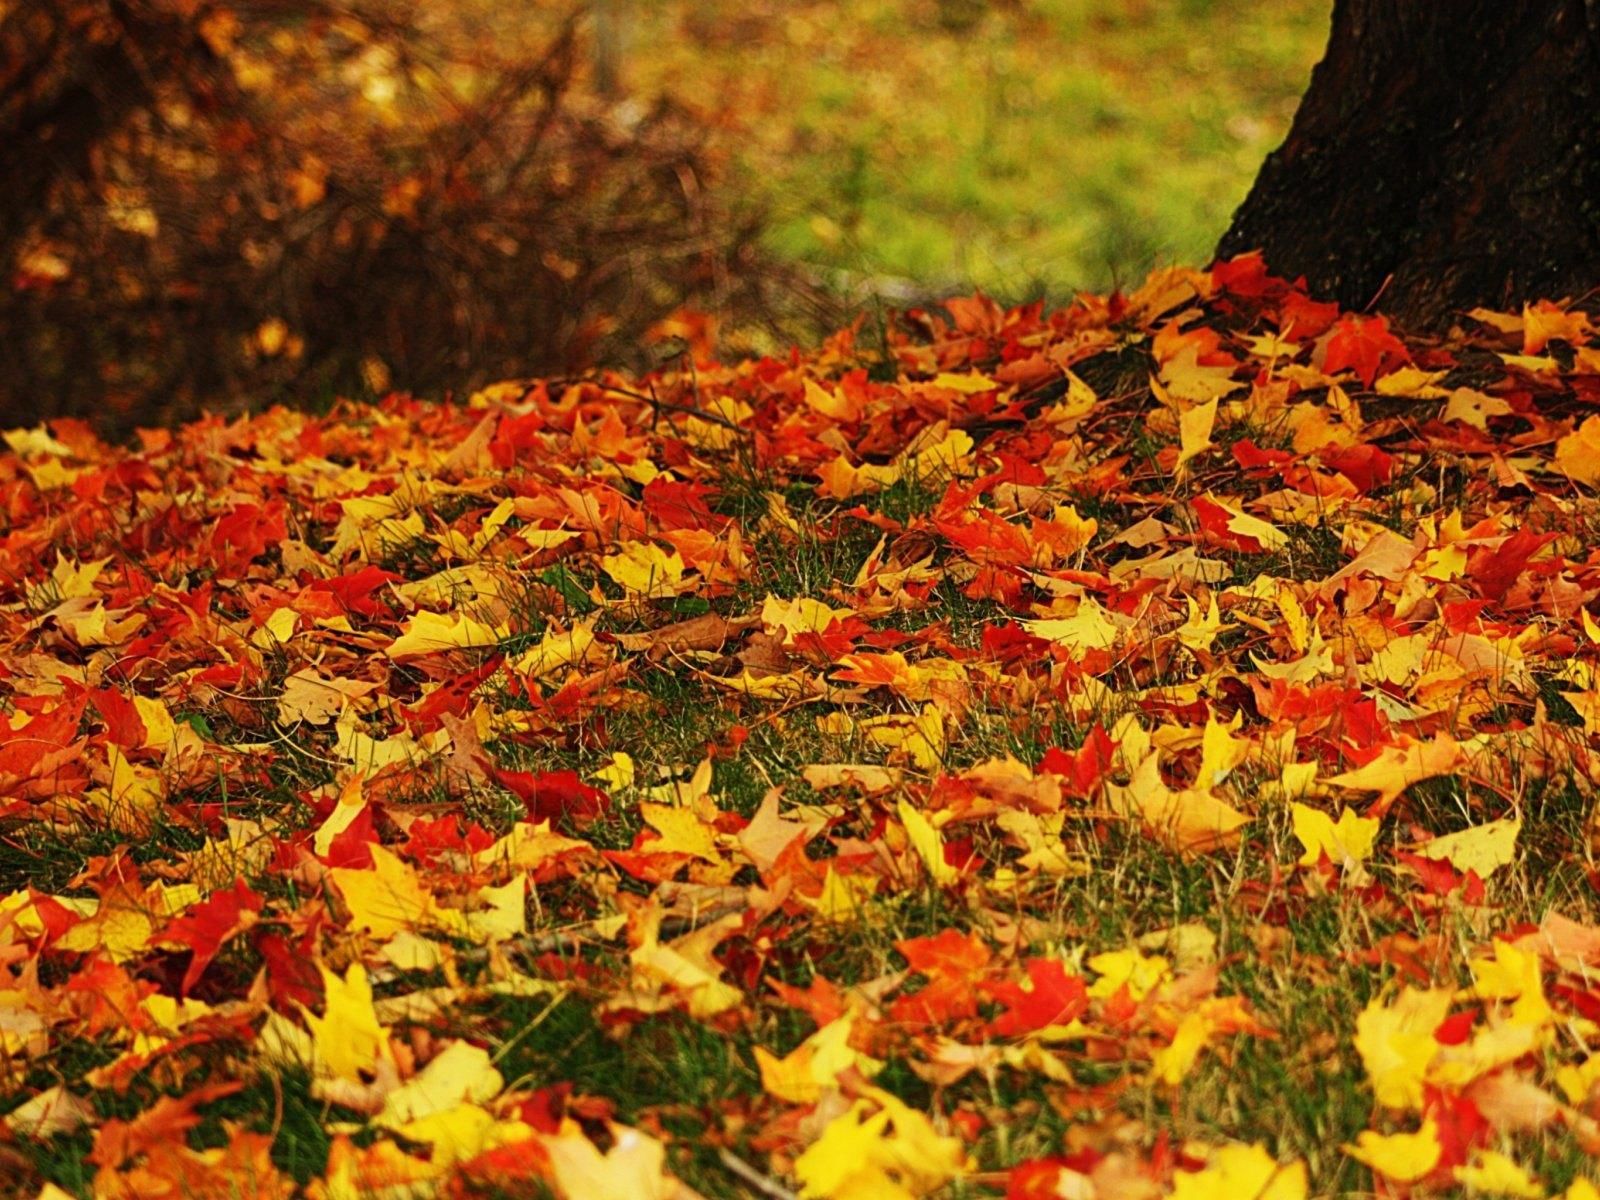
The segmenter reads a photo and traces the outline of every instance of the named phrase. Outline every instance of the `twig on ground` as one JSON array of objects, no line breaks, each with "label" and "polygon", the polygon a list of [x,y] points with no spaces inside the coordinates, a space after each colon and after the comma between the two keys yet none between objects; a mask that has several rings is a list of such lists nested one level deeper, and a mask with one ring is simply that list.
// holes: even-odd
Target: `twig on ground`
[{"label": "twig on ground", "polygon": [[798,1200],[798,1194],[778,1183],[724,1148],[718,1151],[719,1160],[726,1169],[762,1194],[777,1200]]}]

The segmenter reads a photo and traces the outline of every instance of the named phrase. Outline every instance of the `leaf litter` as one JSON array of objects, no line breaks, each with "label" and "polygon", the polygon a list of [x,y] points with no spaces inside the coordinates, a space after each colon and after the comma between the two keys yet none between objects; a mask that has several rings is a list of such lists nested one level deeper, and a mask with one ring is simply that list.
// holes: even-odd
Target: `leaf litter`
[{"label": "leaf litter", "polygon": [[[107,447],[70,419],[5,434],[0,600],[0,962],[7,1168],[35,1195],[569,1196],[1301,1197],[1345,1190],[1592,1198],[1581,1163],[1600,1149],[1600,933],[1592,852],[1598,713],[1600,343],[1584,315],[1551,303],[1467,315],[1448,338],[1407,342],[1378,318],[1337,312],[1244,256],[1206,271],[1162,270],[1133,293],[1005,310],[979,295],[899,317],[873,346],[858,327],[783,360],[678,363],[646,379],[506,382],[452,407],[405,398],[144,431],[136,448]],[[1328,1097],[1300,1126],[1272,1109],[1269,1057],[1290,1090]]]}]

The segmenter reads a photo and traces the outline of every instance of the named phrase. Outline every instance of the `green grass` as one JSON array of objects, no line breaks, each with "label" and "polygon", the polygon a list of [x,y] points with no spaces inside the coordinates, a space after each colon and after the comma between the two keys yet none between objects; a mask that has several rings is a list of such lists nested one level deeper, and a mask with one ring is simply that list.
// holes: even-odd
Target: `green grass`
[{"label": "green grass", "polygon": [[1134,283],[1152,263],[1205,260],[1267,152],[1280,141],[1326,38],[1327,0],[1141,0],[1137,3],[1043,0],[992,6],[941,0],[842,0],[766,6],[657,1],[633,6],[628,80],[640,96],[662,89],[699,107],[727,114],[738,134],[732,154],[737,186],[770,215],[769,245],[781,255],[848,278],[892,276],[931,288],[973,284],[1008,298]]}]

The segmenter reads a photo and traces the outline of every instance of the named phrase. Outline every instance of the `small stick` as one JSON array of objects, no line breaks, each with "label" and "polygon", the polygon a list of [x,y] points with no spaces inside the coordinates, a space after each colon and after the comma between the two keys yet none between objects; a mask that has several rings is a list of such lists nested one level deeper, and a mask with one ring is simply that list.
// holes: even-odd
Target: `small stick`
[{"label": "small stick", "polygon": [[629,399],[648,406],[659,412],[663,410],[692,416],[707,422],[718,425],[743,436],[749,436],[750,430],[718,414],[694,406],[661,399],[653,395],[593,379],[575,378],[561,378],[548,381],[566,387],[588,384],[608,393]]},{"label": "small stick", "polygon": [[726,1169],[762,1194],[776,1200],[798,1200],[798,1195],[760,1172],[725,1148],[718,1151],[719,1160]]}]

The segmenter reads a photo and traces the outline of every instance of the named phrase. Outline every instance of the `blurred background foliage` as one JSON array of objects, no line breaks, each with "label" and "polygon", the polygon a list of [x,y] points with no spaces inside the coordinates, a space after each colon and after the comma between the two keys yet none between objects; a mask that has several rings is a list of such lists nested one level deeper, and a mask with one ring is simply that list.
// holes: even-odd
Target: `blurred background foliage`
[{"label": "blurred background foliage", "polygon": [[1007,301],[1117,285],[1162,261],[1203,261],[1265,154],[1281,138],[1324,39],[1331,0],[601,0],[588,5],[493,0],[0,0],[0,415],[6,424],[76,414],[111,435],[195,412],[387,392],[456,393],[489,379],[656,362],[685,344],[732,353],[775,350],[884,303],[902,306],[977,286]]}]

